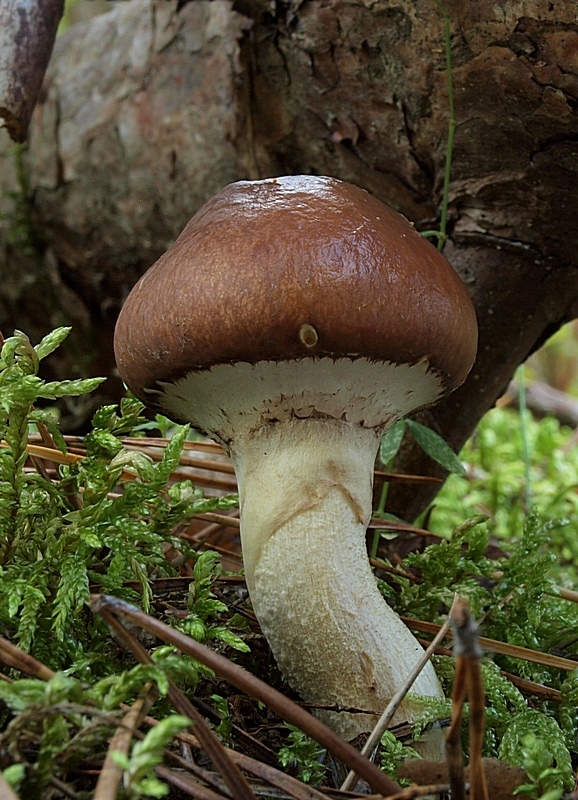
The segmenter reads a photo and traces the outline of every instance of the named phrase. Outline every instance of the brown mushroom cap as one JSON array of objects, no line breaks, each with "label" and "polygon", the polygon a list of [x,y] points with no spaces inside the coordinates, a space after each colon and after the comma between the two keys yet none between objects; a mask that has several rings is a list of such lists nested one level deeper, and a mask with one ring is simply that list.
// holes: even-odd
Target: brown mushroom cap
[{"label": "brown mushroom cap", "polygon": [[478,340],[474,308],[460,279],[444,257],[401,216],[361,189],[329,177],[297,176],[251,182],[239,182],[227,186],[199,210],[170,249],[156,262],[133,289],[120,315],[115,335],[115,351],[120,373],[130,389],[143,399],[161,383],[172,383],[194,371],[204,371],[216,365],[322,357],[364,359],[410,365],[427,358],[430,370],[438,373],[445,393],[462,383],[473,363]]}]

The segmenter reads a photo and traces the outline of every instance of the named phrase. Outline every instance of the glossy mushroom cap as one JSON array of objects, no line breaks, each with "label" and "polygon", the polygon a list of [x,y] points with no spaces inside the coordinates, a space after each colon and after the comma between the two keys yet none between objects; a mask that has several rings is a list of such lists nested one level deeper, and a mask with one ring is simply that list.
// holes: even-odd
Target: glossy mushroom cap
[{"label": "glossy mushroom cap", "polygon": [[[362,359],[368,364],[416,365],[415,374],[425,374],[436,383],[422,395],[417,391],[413,408],[429,404],[462,383],[473,363],[478,338],[474,309],[462,282],[445,258],[401,216],[361,189],[329,177],[295,176],[251,182],[237,182],[226,187],[199,210],[176,241],[134,287],[119,317],[115,337],[116,358],[123,380],[138,397],[177,418],[191,420],[202,426],[221,423],[194,419],[186,402],[167,400],[165,393],[189,375],[212,371],[217,365],[253,365],[264,362],[291,363],[305,359],[330,363],[344,359],[349,363]],[[411,383],[401,391],[414,391]]]}]

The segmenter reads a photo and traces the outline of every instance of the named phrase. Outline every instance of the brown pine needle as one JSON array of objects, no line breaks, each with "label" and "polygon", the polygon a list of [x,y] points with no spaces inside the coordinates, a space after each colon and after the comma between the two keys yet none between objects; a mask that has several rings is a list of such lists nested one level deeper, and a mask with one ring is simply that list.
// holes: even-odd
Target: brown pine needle
[{"label": "brown pine needle", "polygon": [[94,794],[93,800],[115,800],[119,789],[123,774],[123,769],[114,762],[111,752],[119,752],[128,756],[130,745],[134,735],[156,698],[158,692],[150,684],[146,684],[141,695],[126,714],[111,739],[106,757],[98,779]]},{"label": "brown pine needle", "polygon": [[[483,649],[545,666],[550,668],[570,671],[578,667],[578,662],[565,658],[502,642],[484,637],[479,637],[479,644]],[[434,623],[405,617],[400,617],[409,628],[434,635],[440,630],[440,626]],[[451,636],[451,631],[448,631],[448,636]]]},{"label": "brown pine needle", "polygon": [[398,793],[387,798],[387,800],[414,800],[414,798],[447,794],[450,788],[449,784],[433,784],[431,785],[414,785],[410,786]]}]

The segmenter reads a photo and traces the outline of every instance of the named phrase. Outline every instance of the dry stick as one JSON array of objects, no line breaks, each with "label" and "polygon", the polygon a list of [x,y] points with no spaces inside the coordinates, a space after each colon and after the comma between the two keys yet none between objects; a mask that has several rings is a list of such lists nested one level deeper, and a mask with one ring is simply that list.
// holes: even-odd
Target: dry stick
[{"label": "dry stick", "polygon": [[155,769],[156,774],[161,778],[175,787],[184,793],[199,800],[224,800],[224,796],[207,787],[200,783],[190,775],[172,770],[162,765],[158,765]]},{"label": "dry stick", "polygon": [[449,792],[450,788],[449,784],[433,784],[431,785],[413,785],[408,787],[397,794],[388,798],[388,800],[412,800],[415,798],[433,795],[446,794]]},{"label": "dry stick", "polygon": [[[218,461],[206,458],[181,455],[179,459],[179,465],[184,466],[191,467],[200,469],[234,475],[234,468],[232,464],[229,460]],[[155,461],[161,461],[163,457],[163,451],[150,446],[147,439],[142,439],[140,445],[124,445],[126,450],[140,452],[148,456]]]},{"label": "dry stick", "polygon": [[[164,754],[166,760],[190,774],[196,781],[200,781],[210,789],[223,797],[230,798],[231,795],[224,782],[219,775],[195,764],[192,758],[188,760],[181,756],[171,750],[165,749]],[[189,740],[185,740],[179,733],[175,737],[181,745],[191,750],[191,744]],[[202,749],[200,742],[195,737],[191,737],[195,747]],[[226,752],[230,755],[230,751],[224,748]],[[156,720],[154,724],[158,724]]]},{"label": "dry stick", "polygon": [[[523,693],[534,695],[544,700],[558,702],[562,702],[562,692],[552,688],[520,677],[504,670],[500,670],[500,675],[506,678]],[[436,655],[453,656],[452,650],[445,647],[438,646],[436,649]],[[424,647],[429,646],[429,641],[422,640],[418,637],[417,641]]]},{"label": "dry stick", "polygon": [[[242,566],[242,558],[241,554],[235,552],[226,547],[222,547],[214,543],[200,542],[200,545],[216,552],[238,562],[239,566]],[[190,541],[194,543],[199,544],[193,533],[193,535],[182,532],[178,536],[179,539],[183,539],[185,541]]]},{"label": "dry stick", "polygon": [[[550,596],[555,596],[578,604],[578,592],[573,590],[567,589],[563,587],[553,586],[551,592],[546,592]],[[496,580],[500,580],[504,575],[504,571],[497,571],[492,573],[491,577]]]},{"label": "dry stick", "polygon": [[[463,784],[463,758],[461,751],[459,727],[466,691],[470,701],[469,737],[470,741],[470,800],[488,800],[488,793],[482,760],[483,741],[485,725],[485,698],[480,663],[482,653],[479,643],[479,629],[471,614],[466,600],[460,600],[452,615],[452,626],[455,640],[454,651],[456,658],[456,705],[454,722],[454,706],[452,710],[452,723],[447,736],[448,762],[453,799],[453,778]],[[462,760],[461,776],[457,775],[457,752]],[[456,774],[452,774],[452,759],[450,755],[453,747],[455,760]]]},{"label": "dry stick", "polygon": [[240,520],[235,517],[213,512],[205,512],[192,515],[197,519],[214,523],[217,523],[221,527],[229,527],[239,529],[240,527]]},{"label": "dry stick", "polygon": [[[33,444],[28,444],[27,449],[29,455],[55,463],[68,465],[77,463],[83,460],[86,456],[75,453],[69,452],[63,454],[60,450]],[[232,479],[221,479],[195,475],[194,478],[196,484],[211,488],[220,489],[235,492],[237,487],[236,482]],[[127,470],[123,470],[121,475],[122,479],[130,481],[137,479],[137,475]],[[176,469],[172,474],[173,477],[178,477],[191,478],[191,474],[180,472]],[[0,447],[6,448],[9,446],[4,442],[0,442]]]},{"label": "dry stick", "polygon": [[[209,538],[211,535],[224,527],[221,523],[212,523],[193,534],[188,534],[190,541],[193,541],[199,544],[204,544],[207,538]],[[232,513],[230,517],[227,514],[227,519],[238,519],[240,512],[237,508]],[[226,526],[231,526],[228,522]],[[180,535],[180,533],[176,535]]]},{"label": "dry stick", "polygon": [[[561,657],[519,646],[509,644],[485,637],[479,637],[479,644],[483,649],[517,658],[551,668],[569,671],[577,668],[578,662]],[[402,620],[409,628],[423,632],[436,634],[441,627],[434,623],[400,616]]]},{"label": "dry stick", "polygon": [[158,694],[155,688],[150,683],[145,685],[141,694],[127,713],[111,738],[107,754],[98,779],[94,794],[93,800],[115,800],[123,775],[123,768],[115,763],[111,755],[113,751],[128,755],[130,744],[135,732],[150,709]]},{"label": "dry stick", "polygon": [[[195,724],[197,737],[202,744],[205,751],[228,785],[235,800],[256,800],[255,796],[244,777],[236,765],[228,757],[220,740],[207,725],[204,719],[194,707],[184,696],[172,681],[168,680],[169,687],[168,696],[174,707]],[[154,663],[150,655],[135,637],[123,626],[121,621],[114,615],[119,613],[117,604],[127,605],[114,598],[107,598],[115,602],[107,602],[103,596],[95,596],[101,600],[96,610],[111,629],[115,631],[122,643],[129,649],[141,663]],[[140,612],[145,619],[152,623],[153,619]],[[91,606],[95,611],[95,603],[93,599]],[[158,623],[167,628],[163,623]]]},{"label": "dry stick", "polygon": [[[437,647],[445,637],[451,624],[451,614],[456,605],[458,599],[456,594],[451,609],[446,621],[439,631],[437,635],[422,655],[418,662],[404,683],[391,699],[376,725],[367,740],[361,752],[364,755],[373,760],[376,749],[393,716],[413,684],[431,657]],[[342,792],[353,790],[359,777],[354,771],[350,771],[341,787]]]},{"label": "dry stick", "polygon": [[[217,454],[226,455],[225,451],[220,445],[213,441],[208,440],[198,441],[192,441],[186,440],[182,449],[189,450],[197,450],[207,452],[211,452]],[[147,445],[157,447],[166,447],[170,441],[170,439],[159,437],[150,437],[126,437],[122,439],[123,445],[133,445],[140,446],[144,441]],[[82,437],[74,437],[80,443],[82,443]]]},{"label": "dry stick", "polygon": [[465,663],[459,657],[456,661],[456,667],[452,697],[452,713],[450,725],[446,737],[446,755],[452,800],[465,800],[465,786],[463,753],[461,743],[461,725],[463,706],[467,688],[467,680]]},{"label": "dry stick", "polygon": [[18,796],[2,774],[0,771],[0,800],[19,800]]},{"label": "dry stick", "polygon": [[240,767],[277,788],[288,793],[297,800],[326,800],[325,795],[310,786],[303,783],[294,777],[286,774],[269,765],[265,764],[242,753],[230,750],[229,752],[232,758]]},{"label": "dry stick", "polygon": [[469,657],[468,686],[468,694],[470,702],[470,723],[469,727],[470,739],[470,800],[488,800],[488,792],[482,758],[483,744],[485,725],[485,697],[480,662],[480,655]]},{"label": "dry stick", "polygon": [[419,528],[403,522],[398,522],[380,519],[376,517],[372,517],[368,526],[368,529],[379,529],[395,531],[402,533],[410,533],[429,538],[443,541],[444,537],[425,529]]},{"label": "dry stick", "polygon": [[299,728],[308,735],[316,740],[350,768],[355,770],[376,792],[386,796],[399,792],[400,787],[339,736],[320,721],[276,690],[219,654],[159,621],[146,615],[139,609],[119,599],[102,595],[92,595],[91,608],[97,614],[108,613],[127,619],[203,663],[242,692],[262,702],[281,718]]},{"label": "dry stick", "polygon": [[393,481],[413,483],[436,483],[440,484],[443,482],[441,478],[430,476],[408,474],[392,472],[375,469],[373,474],[376,476],[385,478],[389,481]]},{"label": "dry stick", "polygon": [[54,677],[56,673],[29,654],[25,652],[5,638],[0,636],[0,660],[11,667],[27,674],[34,678],[47,681]]}]

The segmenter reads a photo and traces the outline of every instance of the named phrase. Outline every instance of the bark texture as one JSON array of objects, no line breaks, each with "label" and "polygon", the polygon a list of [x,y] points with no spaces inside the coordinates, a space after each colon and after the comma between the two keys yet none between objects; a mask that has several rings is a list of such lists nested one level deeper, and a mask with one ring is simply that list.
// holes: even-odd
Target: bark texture
[{"label": "bark texture", "polygon": [[0,0],[0,118],[14,141],[21,142],[25,140],[30,120],[51,54],[58,25],[64,9],[64,0]]},{"label": "bark texture", "polygon": [[[332,175],[362,186],[409,217],[422,231],[438,225],[448,124],[448,100],[443,48],[443,19],[432,0],[309,0],[284,3],[271,0],[192,2],[132,0],[88,24],[76,26],[57,43],[40,103],[34,115],[26,161],[31,185],[29,211],[43,242],[32,270],[5,232],[0,252],[0,268],[5,276],[0,293],[5,328],[15,324],[34,333],[63,316],[76,320],[78,353],[93,352],[91,368],[111,369],[110,335],[120,303],[133,283],[174,238],[201,203],[230,180],[301,172]],[[574,4],[564,0],[446,1],[452,29],[453,74],[457,120],[446,254],[466,283],[477,309],[481,335],[478,361],[464,387],[424,416],[457,449],[508,384],[517,365],[578,310],[578,251],[575,219],[578,211],[578,32]],[[409,497],[402,488],[391,492],[391,510],[411,518],[430,499],[427,487]],[[403,470],[429,471],[425,458],[409,446],[403,453]],[[14,189],[13,165],[4,155],[0,179],[5,189]]]}]

